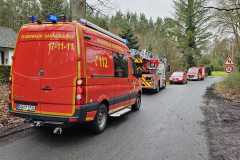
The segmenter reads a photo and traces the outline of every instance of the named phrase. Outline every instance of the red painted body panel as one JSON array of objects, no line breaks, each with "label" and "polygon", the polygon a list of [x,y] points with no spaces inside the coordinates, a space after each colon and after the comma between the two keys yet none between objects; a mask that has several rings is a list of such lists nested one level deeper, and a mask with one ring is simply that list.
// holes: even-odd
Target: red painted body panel
[{"label": "red painted body panel", "polygon": [[[15,52],[13,64],[13,71],[12,76],[14,77],[13,90],[13,94],[14,101],[37,103],[36,109],[38,113],[55,114],[60,114],[73,115],[73,96],[75,96],[72,89],[75,83],[73,83],[76,79],[76,44],[75,27],[72,25],[65,25],[67,26],[59,25],[56,26],[52,25],[30,25],[30,26],[22,28],[19,34],[19,38]],[[39,75],[41,70],[43,75]]]}]

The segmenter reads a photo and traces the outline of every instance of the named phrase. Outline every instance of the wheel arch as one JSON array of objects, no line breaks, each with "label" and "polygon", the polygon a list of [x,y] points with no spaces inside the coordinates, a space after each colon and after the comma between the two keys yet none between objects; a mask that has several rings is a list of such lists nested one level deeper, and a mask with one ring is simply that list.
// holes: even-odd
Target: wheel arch
[{"label": "wheel arch", "polygon": [[100,103],[100,105],[103,104],[107,107],[107,109],[109,112],[109,108],[110,104],[108,100],[107,99],[103,99]]}]

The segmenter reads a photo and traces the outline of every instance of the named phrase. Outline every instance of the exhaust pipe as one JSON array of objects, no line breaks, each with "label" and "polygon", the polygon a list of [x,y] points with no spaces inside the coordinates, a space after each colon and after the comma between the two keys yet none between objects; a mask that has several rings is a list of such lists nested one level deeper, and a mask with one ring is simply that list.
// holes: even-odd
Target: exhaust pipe
[{"label": "exhaust pipe", "polygon": [[53,134],[61,135],[63,133],[63,129],[61,127],[57,127],[53,130]]},{"label": "exhaust pipe", "polygon": [[44,124],[40,121],[34,121],[33,124],[33,126],[38,127],[40,127]]}]

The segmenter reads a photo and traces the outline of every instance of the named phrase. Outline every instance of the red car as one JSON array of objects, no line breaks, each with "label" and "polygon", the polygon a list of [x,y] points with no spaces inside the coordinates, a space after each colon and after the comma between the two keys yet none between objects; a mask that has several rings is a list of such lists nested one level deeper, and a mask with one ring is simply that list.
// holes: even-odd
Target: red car
[{"label": "red car", "polygon": [[175,72],[170,76],[169,81],[170,79],[170,84],[178,83],[185,84],[188,82],[187,79],[187,73],[185,72],[180,72],[182,71],[178,72]]}]

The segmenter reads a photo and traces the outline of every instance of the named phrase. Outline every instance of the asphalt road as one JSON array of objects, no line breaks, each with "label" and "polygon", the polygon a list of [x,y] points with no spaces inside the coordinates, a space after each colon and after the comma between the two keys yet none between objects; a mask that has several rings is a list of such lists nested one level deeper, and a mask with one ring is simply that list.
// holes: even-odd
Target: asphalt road
[{"label": "asphalt road", "polygon": [[204,118],[200,109],[206,88],[219,79],[209,78],[204,81],[194,82],[190,82],[186,85],[172,85],[163,90],[158,94],[148,94],[143,96],[143,106],[140,112],[131,113],[119,118],[112,119],[109,123],[108,127],[105,132],[99,135],[94,135],[84,128],[78,128],[66,130],[64,135],[59,136],[53,135],[47,130],[40,130],[32,129],[0,140],[0,160],[208,160],[208,152],[207,139],[205,135],[205,131],[201,123]]}]

